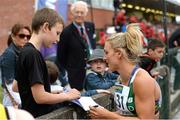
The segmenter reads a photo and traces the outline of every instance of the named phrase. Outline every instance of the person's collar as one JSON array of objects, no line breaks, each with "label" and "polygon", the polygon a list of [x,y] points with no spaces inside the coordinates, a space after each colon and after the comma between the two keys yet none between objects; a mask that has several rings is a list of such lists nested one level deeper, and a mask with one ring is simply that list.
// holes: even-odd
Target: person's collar
[{"label": "person's collar", "polygon": [[13,47],[15,52],[18,53],[20,52],[21,47],[19,47],[13,42],[9,45]]},{"label": "person's collar", "polygon": [[85,27],[83,22],[81,25],[79,25],[75,22],[72,23],[74,24],[76,28],[80,29],[82,26],[84,30]]},{"label": "person's collar", "polygon": [[105,72],[100,73],[102,72],[96,72],[98,71],[90,70],[93,72],[100,75],[104,76]]}]

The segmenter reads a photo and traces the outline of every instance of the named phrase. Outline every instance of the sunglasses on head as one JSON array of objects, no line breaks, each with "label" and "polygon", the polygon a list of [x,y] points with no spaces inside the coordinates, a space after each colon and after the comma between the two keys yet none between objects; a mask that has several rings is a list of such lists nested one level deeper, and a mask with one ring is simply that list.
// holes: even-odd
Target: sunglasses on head
[{"label": "sunglasses on head", "polygon": [[29,40],[31,36],[31,35],[19,34],[18,33],[19,38],[24,39],[25,37]]}]

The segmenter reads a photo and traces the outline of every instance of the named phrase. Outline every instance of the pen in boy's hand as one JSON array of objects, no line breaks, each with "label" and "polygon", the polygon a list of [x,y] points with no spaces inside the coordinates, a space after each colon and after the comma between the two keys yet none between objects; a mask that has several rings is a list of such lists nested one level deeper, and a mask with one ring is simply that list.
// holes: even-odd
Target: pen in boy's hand
[{"label": "pen in boy's hand", "polygon": [[98,105],[94,105],[96,106],[92,106],[94,107],[98,107]]}]

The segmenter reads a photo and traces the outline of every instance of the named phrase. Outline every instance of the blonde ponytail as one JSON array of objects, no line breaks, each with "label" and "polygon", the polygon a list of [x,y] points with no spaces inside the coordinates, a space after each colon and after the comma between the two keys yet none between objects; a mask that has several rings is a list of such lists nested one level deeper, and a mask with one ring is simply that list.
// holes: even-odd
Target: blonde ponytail
[{"label": "blonde ponytail", "polygon": [[112,48],[116,49],[119,48],[123,48],[125,52],[125,56],[127,56],[127,57],[131,62],[136,63],[138,62],[139,58],[138,56],[142,53],[142,43],[143,35],[141,31],[140,32],[139,24],[135,23],[131,24],[130,23],[127,27],[127,31],[124,33],[118,33],[114,34],[107,39],[107,43],[108,42],[110,43]]},{"label": "blonde ponytail", "polygon": [[140,30],[139,24],[137,23],[132,23],[134,24],[129,24],[127,27],[127,32],[126,30],[125,37],[126,41],[128,50],[133,54],[139,56],[137,55],[141,54],[142,50],[142,43],[143,35],[141,31]]}]

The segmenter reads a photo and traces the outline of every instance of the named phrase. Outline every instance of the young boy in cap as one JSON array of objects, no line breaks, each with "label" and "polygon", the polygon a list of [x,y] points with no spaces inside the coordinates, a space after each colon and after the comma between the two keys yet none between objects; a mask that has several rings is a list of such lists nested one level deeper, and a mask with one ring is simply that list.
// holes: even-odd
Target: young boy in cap
[{"label": "young boy in cap", "polygon": [[[56,93],[60,93],[64,91],[64,90],[67,91],[71,89],[72,88],[68,88],[64,87],[64,88],[61,86],[57,84],[56,83],[56,82],[58,78],[59,74],[61,74],[55,63],[52,62],[47,60],[46,62],[45,60],[47,68],[49,77],[50,79],[51,92]],[[85,91],[81,91],[81,96],[90,96],[100,93],[105,93],[109,94],[110,92],[105,90],[99,89],[95,90],[91,90]]]},{"label": "young boy in cap", "polygon": [[88,61],[88,63],[90,66],[90,70],[87,71],[87,74],[85,82],[85,87],[84,85],[86,91],[90,90],[101,89],[108,89],[114,85],[115,85],[115,83],[118,77],[119,76],[113,73],[109,73],[111,72],[106,71],[107,65],[104,59],[103,60],[104,54],[104,50],[102,49],[95,49],[90,57]]},{"label": "young boy in cap", "polygon": [[156,78],[159,74],[159,72],[157,72],[151,73],[151,71],[157,62],[160,61],[164,54],[165,50],[165,45],[162,41],[154,39],[151,39],[147,47],[147,52],[141,56],[140,57],[140,64],[139,62],[140,67],[146,70],[151,76]]}]

